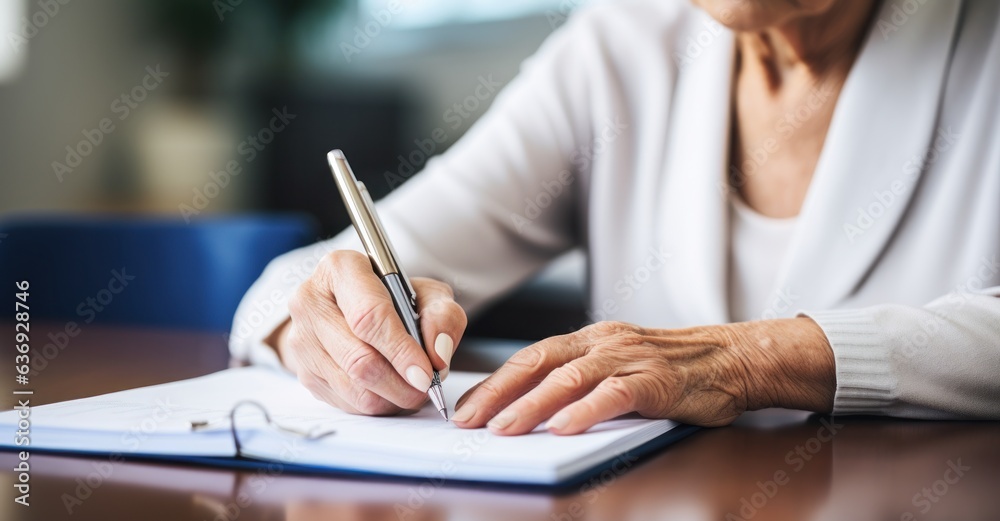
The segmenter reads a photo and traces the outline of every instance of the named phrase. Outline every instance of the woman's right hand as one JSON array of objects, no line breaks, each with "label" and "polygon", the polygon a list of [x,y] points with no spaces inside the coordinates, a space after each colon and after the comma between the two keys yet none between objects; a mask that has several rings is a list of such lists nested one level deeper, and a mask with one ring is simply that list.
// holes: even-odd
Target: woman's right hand
[{"label": "woman's right hand", "polygon": [[290,319],[275,331],[267,342],[278,351],[282,361],[314,396],[350,413],[370,415],[388,415],[420,407],[426,399],[433,367],[446,375],[455,348],[463,335],[467,322],[465,312],[454,300],[452,289],[444,282],[423,278],[412,278],[426,353],[407,332],[395,309],[387,289],[375,273],[367,256],[354,250],[338,250],[327,255],[319,264],[312,276],[303,283],[289,301]]}]

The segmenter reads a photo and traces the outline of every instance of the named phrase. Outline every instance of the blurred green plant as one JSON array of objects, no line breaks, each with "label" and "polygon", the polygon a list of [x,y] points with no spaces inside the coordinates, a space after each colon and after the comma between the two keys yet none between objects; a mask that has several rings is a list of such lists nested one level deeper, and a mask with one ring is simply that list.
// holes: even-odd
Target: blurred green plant
[{"label": "blurred green plant", "polygon": [[340,7],[345,0],[152,0],[148,2],[154,23],[154,30],[190,51],[203,51],[211,49],[220,44],[235,24],[230,23],[234,17],[264,15],[278,27],[280,32],[285,32],[302,16],[324,12]]},{"label": "blurred green plant", "polygon": [[280,73],[294,66],[297,56],[297,32],[305,23],[332,16],[352,0],[148,0],[146,7],[150,20],[150,32],[179,54],[179,58],[191,72],[187,81],[194,84],[189,86],[197,89],[197,83],[206,80],[204,70],[212,60],[229,45],[242,49],[264,49],[254,55],[254,67],[272,73]]}]

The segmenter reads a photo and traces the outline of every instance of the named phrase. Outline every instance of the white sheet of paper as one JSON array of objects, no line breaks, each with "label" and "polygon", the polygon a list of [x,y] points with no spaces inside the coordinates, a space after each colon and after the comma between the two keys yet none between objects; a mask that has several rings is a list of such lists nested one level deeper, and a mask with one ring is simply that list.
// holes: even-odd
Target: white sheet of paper
[{"label": "white sheet of paper", "polygon": [[[464,430],[445,420],[429,405],[412,415],[389,417],[367,417],[348,414],[315,399],[292,376],[269,369],[253,367],[227,370],[199,378],[32,408],[31,437],[33,448],[141,455],[192,456],[233,456],[235,452],[227,419],[232,406],[244,399],[262,403],[277,423],[304,430],[335,430],[337,434],[312,442],[264,428],[260,414],[252,407],[242,408],[238,420],[244,455],[278,462],[406,476],[525,483],[555,483],[627,451],[677,426],[667,420],[621,419],[606,422],[581,435],[559,437],[540,428],[524,436],[509,437],[495,436],[484,429]],[[443,385],[450,410],[465,391],[484,378],[486,374],[453,372]],[[17,424],[16,411],[0,412],[0,428],[7,429]],[[213,428],[193,433],[190,426],[194,420],[213,420]],[[11,441],[1,439],[0,446],[11,447]]]}]

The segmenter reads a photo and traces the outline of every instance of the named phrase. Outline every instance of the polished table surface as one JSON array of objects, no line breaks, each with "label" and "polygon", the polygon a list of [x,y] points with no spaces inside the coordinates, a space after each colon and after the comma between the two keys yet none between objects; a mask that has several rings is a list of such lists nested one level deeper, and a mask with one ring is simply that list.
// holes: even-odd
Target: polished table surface
[{"label": "polished table surface", "polygon": [[[137,460],[111,461],[107,458],[31,454],[31,507],[14,504],[15,453],[0,451],[0,519],[27,520],[317,520],[414,521],[482,519],[527,521],[622,520],[1000,520],[1000,422],[926,422],[856,418],[831,420],[795,411],[769,410],[746,414],[733,426],[701,431],[656,454],[603,473],[578,486],[559,493],[423,481],[300,475],[273,468],[269,471],[224,469]],[[46,366],[32,375],[33,405],[98,394],[196,376],[228,367],[224,335],[92,326],[84,329],[61,349],[49,349]],[[479,347],[455,356],[457,369],[484,370],[503,349]],[[5,408],[11,407],[12,369],[1,390]],[[44,338],[59,325],[36,326],[33,338]]]}]

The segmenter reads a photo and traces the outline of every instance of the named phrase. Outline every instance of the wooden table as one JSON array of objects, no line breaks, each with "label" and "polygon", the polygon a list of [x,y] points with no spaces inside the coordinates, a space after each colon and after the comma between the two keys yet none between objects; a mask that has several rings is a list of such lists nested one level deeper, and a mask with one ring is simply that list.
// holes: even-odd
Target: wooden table
[{"label": "wooden table", "polygon": [[[770,410],[746,414],[734,426],[702,431],[649,458],[631,464],[625,472],[607,472],[580,486],[559,494],[499,488],[441,485],[419,480],[359,479],[209,468],[175,464],[31,454],[31,506],[26,508],[13,503],[15,453],[0,452],[0,520],[39,520],[316,520],[415,521],[476,519],[529,521],[622,520],[965,520],[1000,521],[1000,422],[924,422],[871,419],[839,419],[835,422],[794,411]],[[196,376],[224,368],[229,364],[223,335],[119,328],[86,327],[32,378],[35,405]],[[504,349],[467,348],[454,364],[461,369],[480,369]],[[13,373],[8,369],[1,390],[9,408]],[[70,501],[72,516],[63,501],[86,495],[82,502]]]}]

